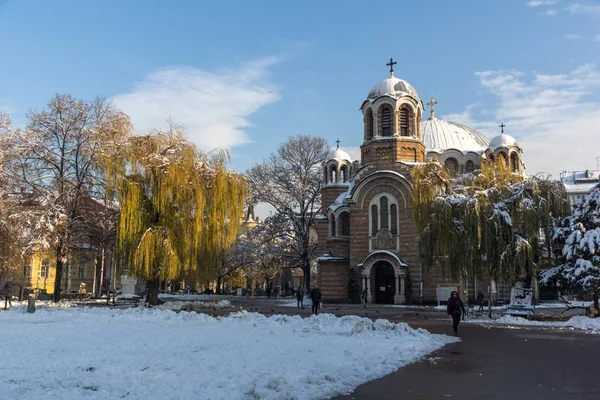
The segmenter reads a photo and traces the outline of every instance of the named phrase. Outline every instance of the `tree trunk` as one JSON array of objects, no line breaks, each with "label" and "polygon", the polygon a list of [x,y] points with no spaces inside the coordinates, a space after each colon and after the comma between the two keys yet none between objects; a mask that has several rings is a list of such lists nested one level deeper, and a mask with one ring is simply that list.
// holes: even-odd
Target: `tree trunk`
[{"label": "tree trunk", "polygon": [[147,299],[150,305],[153,306],[159,305],[161,303],[159,300],[158,296],[160,281],[158,278],[155,278],[147,280],[146,286],[147,290]]},{"label": "tree trunk", "polygon": [[598,290],[595,290],[593,296],[593,300],[594,308],[597,310],[599,310],[599,294]]},{"label": "tree trunk", "polygon": [[221,276],[217,276],[216,291],[215,293],[218,295],[222,294],[221,293]]},{"label": "tree trunk", "polygon": [[56,250],[56,265],[53,301],[56,302],[60,301],[61,297],[61,281],[63,269],[62,246],[63,245],[59,244]]},{"label": "tree trunk", "polygon": [[306,293],[310,294],[311,286],[310,282],[311,280],[311,271],[310,260],[304,260],[303,272],[306,290]]}]

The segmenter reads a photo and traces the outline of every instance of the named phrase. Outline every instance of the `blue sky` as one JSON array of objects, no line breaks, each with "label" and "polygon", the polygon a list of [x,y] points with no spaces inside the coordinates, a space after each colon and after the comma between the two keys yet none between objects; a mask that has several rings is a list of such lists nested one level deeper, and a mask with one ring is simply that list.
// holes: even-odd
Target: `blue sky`
[{"label": "blue sky", "polygon": [[389,75],[385,63],[392,57],[397,60],[396,75],[412,84],[425,102],[434,93],[437,117],[464,123],[491,137],[499,133],[498,123],[505,122],[506,132],[517,138],[523,149],[528,175],[544,170],[557,177],[561,170],[595,168],[600,149],[600,1],[565,1],[487,0],[395,2],[321,1],[195,1],[107,0],[65,1],[0,0],[0,109],[11,115],[14,125],[23,126],[28,109],[41,109],[55,93],[69,93],[82,99],[105,96],[131,116],[138,132],[165,127],[168,116],[187,128],[188,137],[206,151],[221,146],[230,148],[233,168],[241,172],[264,159],[290,136],[302,133],[325,137],[332,146],[338,137],[342,146],[355,156],[362,141],[362,117],[358,109],[372,86]]}]

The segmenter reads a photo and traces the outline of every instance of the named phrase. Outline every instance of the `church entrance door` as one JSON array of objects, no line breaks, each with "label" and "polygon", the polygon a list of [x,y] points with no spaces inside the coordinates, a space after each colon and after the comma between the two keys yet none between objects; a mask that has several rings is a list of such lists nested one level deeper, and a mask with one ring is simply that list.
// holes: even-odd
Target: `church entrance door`
[{"label": "church entrance door", "polygon": [[394,269],[387,261],[381,261],[374,265],[375,273],[375,302],[381,304],[394,304],[395,286],[395,278]]}]

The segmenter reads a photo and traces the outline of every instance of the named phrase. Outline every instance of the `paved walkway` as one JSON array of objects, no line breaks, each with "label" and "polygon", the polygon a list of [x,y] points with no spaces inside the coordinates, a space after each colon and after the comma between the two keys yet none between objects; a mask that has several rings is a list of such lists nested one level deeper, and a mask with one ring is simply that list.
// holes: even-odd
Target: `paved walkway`
[{"label": "paved walkway", "polygon": [[[334,398],[338,400],[410,400],[414,399],[509,400],[600,400],[600,335],[593,335],[571,330],[544,329],[528,327],[509,328],[487,327],[463,322],[459,329],[460,342],[443,348],[439,351],[429,355],[421,362],[413,364],[383,378],[369,382],[359,387],[351,395]],[[373,318],[385,318],[395,322],[405,322],[414,328],[424,328],[433,333],[452,334],[451,322],[441,311],[370,306],[365,310],[356,305],[326,305],[324,312],[340,315],[358,315]],[[276,300],[260,299],[247,299],[233,302],[238,307],[267,314],[291,314],[310,315],[310,309],[298,310],[294,307],[286,307]],[[364,360],[368,363],[368,353]]]}]

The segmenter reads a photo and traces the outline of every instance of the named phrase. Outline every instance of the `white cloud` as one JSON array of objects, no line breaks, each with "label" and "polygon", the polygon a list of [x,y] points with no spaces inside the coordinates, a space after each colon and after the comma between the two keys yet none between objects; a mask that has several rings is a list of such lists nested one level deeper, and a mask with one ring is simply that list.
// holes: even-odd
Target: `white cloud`
[{"label": "white cloud", "polygon": [[527,4],[530,7],[535,7],[545,5],[549,5],[556,4],[556,0],[535,0],[533,1],[528,1]]},{"label": "white cloud", "polygon": [[565,10],[570,12],[573,14],[585,14],[589,15],[600,16],[600,5],[596,4],[583,4],[575,2],[566,7],[565,6]]},{"label": "white cloud", "polygon": [[571,40],[581,40],[585,38],[581,35],[575,34],[566,34],[565,37],[566,39]]},{"label": "white cloud", "polygon": [[554,9],[550,9],[541,14],[543,16],[553,16],[558,14],[558,10]]},{"label": "white cloud", "polygon": [[277,88],[268,80],[268,69],[280,60],[274,57],[270,57],[242,64],[236,68],[210,72],[188,67],[169,67],[152,73],[136,84],[130,93],[120,94],[113,98],[116,105],[131,117],[137,132],[145,132],[166,127],[166,119],[171,119],[185,128],[188,139],[197,144],[200,149],[207,151],[220,147],[229,148],[247,143],[249,139],[244,129],[252,125],[247,118],[262,107],[278,100],[280,96]]},{"label": "white cloud", "polygon": [[535,73],[528,80],[526,75],[518,71],[489,71],[477,72],[482,87],[497,97],[499,102],[492,121],[474,116],[475,109],[472,104],[463,113],[452,115],[492,138],[499,133],[498,124],[503,121],[507,127],[505,132],[515,137],[523,149],[528,174],[532,175],[540,171],[549,172],[557,179],[560,171],[581,169],[595,166],[594,159],[599,155],[600,143],[600,100],[597,94],[600,87],[600,71],[592,64],[586,64],[564,74],[550,75]]}]

